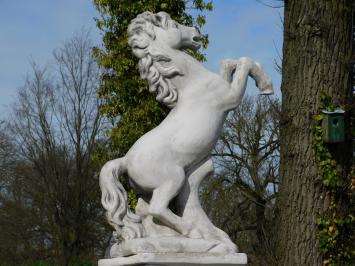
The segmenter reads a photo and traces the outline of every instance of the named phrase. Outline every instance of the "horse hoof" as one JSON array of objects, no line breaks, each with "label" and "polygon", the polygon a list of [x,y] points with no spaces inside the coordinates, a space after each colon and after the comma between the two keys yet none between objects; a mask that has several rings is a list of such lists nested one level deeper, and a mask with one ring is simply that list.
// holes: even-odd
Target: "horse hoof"
[{"label": "horse hoof", "polygon": [[272,82],[270,78],[267,78],[261,82],[260,81],[260,85],[259,83],[258,86],[261,92],[259,93],[262,95],[269,95],[273,94],[273,86]]}]

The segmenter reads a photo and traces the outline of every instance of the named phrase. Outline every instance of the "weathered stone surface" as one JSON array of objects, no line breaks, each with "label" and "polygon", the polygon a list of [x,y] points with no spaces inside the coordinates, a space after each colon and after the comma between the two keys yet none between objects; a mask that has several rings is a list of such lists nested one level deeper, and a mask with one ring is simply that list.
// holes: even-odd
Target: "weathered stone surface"
[{"label": "weathered stone surface", "polygon": [[197,253],[202,253],[227,254],[230,252],[229,247],[224,244],[223,242],[215,240],[196,239],[192,239],[180,236],[175,237],[143,238],[138,238],[130,240],[126,240],[118,244],[115,244],[111,249],[111,257],[115,257],[128,256],[133,254],[146,253],[180,253],[187,252],[196,254]]},{"label": "weathered stone surface", "polygon": [[110,259],[104,259],[99,261],[99,266],[114,266],[135,265],[156,266],[154,265],[175,266],[181,265],[184,266],[195,266],[199,265],[220,266],[230,266],[247,265],[247,258],[246,254],[242,253],[230,254],[222,256],[219,254],[214,255],[188,254],[183,253],[163,254],[156,254],[142,253],[129,257],[125,257]]}]

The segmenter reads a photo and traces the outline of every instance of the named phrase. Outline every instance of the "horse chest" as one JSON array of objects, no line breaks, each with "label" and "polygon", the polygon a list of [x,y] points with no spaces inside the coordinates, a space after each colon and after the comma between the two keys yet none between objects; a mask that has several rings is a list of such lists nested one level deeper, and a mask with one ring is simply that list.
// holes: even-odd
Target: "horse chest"
[{"label": "horse chest", "polygon": [[200,112],[196,111],[188,116],[181,120],[175,120],[172,127],[173,129],[171,132],[170,141],[171,147],[176,150],[180,153],[189,154],[197,154],[209,152],[213,147],[219,136],[222,128],[225,115],[220,113],[212,112]]}]

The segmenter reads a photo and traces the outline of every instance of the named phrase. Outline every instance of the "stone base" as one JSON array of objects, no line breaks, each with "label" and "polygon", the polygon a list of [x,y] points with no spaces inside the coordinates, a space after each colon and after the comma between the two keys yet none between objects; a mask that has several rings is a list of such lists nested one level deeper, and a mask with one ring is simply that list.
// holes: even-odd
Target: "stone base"
[{"label": "stone base", "polygon": [[169,254],[167,253],[143,253],[132,256],[98,260],[98,266],[117,266],[136,265],[157,266],[155,265],[168,266],[179,266],[177,265],[186,266],[208,265],[211,266],[232,266],[247,265],[247,258],[246,254],[242,253],[229,254],[225,255],[214,254],[182,253]]},{"label": "stone base", "polygon": [[131,256],[138,254],[191,254],[205,254],[209,253],[222,256],[225,254],[233,254],[237,252],[237,248],[232,242],[227,244],[217,240],[194,239],[178,236],[173,236],[169,237],[164,237],[156,238],[152,237],[131,239],[132,240],[125,240],[117,244],[117,243],[112,246],[110,250],[110,258],[119,258]]}]

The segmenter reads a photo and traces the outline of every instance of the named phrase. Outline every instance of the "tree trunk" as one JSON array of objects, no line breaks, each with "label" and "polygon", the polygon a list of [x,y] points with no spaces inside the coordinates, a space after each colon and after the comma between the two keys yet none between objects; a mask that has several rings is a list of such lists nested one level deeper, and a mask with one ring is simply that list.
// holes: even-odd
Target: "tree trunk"
[{"label": "tree trunk", "polygon": [[[350,77],[351,55],[351,0],[285,0],[284,33],[283,61],[282,70],[283,77],[281,89],[282,93],[281,146],[281,160],[280,173],[281,177],[277,205],[277,218],[275,246],[277,265],[293,266],[322,265],[322,259],[317,237],[316,219],[324,213],[329,205],[327,189],[323,187],[314,150],[312,144],[314,117],[319,111],[321,93],[325,92],[330,95],[335,106],[339,106],[345,109],[349,108],[351,99]],[[333,158],[337,160],[339,172],[346,178],[351,156],[348,143],[332,144]]]},{"label": "tree trunk", "polygon": [[266,200],[257,197],[255,206],[256,226],[256,236],[259,243],[260,252],[264,254],[265,256],[268,247],[267,242],[268,237],[264,234],[266,233],[265,226],[266,222],[265,215],[265,210]]}]

